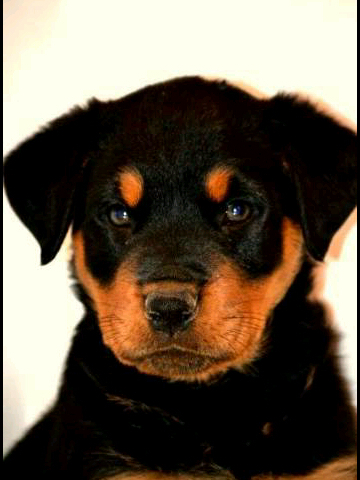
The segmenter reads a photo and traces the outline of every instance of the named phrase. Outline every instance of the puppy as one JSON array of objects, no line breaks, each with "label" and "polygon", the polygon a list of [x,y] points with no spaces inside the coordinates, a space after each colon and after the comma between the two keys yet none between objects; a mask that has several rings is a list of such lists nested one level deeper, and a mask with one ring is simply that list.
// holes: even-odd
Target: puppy
[{"label": "puppy", "polygon": [[5,186],[12,207],[40,244],[42,265],[54,259],[69,228],[73,239],[72,269],[76,293],[87,311],[76,331],[55,405],[10,452],[5,461],[6,478],[121,480],[179,479],[216,480],[356,479],[355,415],[337,361],[337,340],[322,305],[311,298],[313,267],[323,259],[331,239],[356,205],[356,135],[299,98],[282,94],[262,101],[227,83],[189,77],[150,86],[114,102],[91,100],[85,108],[77,108],[55,120],[8,155],[4,168]]}]

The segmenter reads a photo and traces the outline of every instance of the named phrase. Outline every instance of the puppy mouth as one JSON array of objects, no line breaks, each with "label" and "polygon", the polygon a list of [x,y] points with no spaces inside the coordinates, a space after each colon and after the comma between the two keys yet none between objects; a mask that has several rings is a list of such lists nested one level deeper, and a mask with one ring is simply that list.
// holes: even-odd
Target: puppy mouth
[{"label": "puppy mouth", "polygon": [[184,378],[204,374],[215,366],[229,360],[229,356],[225,354],[223,355],[215,356],[189,349],[175,345],[156,350],[137,356],[126,356],[123,360],[130,363],[141,371],[145,373],[168,377],[173,379],[178,378]]}]

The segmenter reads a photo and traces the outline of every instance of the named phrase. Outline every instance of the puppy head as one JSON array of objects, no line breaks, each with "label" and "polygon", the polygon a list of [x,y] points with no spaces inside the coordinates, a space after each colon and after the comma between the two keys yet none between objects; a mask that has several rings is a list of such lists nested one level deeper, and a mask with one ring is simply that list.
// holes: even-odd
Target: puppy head
[{"label": "puppy head", "polygon": [[294,97],[278,96],[264,102],[223,83],[209,82],[196,78],[186,78],[146,88],[118,101],[103,103],[94,100],[84,109],[78,109],[52,123],[44,130],[25,142],[8,156],[5,166],[5,182],[9,199],[15,210],[41,244],[43,264],[51,261],[59,248],[68,228],[72,223],[74,252],[73,264],[77,278],[91,300],[91,308],[96,311],[104,342],[120,362],[137,368],[142,372],[179,380],[202,380],[231,368],[244,366],[259,354],[266,323],[276,305],[283,299],[300,268],[305,252],[319,260],[323,257],[333,235],[355,206],[355,134]]}]

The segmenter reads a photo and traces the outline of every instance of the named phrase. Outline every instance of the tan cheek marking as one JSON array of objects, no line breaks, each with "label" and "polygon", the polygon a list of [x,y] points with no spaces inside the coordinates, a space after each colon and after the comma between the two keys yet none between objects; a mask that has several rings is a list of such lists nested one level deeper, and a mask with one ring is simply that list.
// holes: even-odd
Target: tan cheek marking
[{"label": "tan cheek marking", "polygon": [[120,192],[122,197],[127,204],[131,207],[136,207],[142,197],[143,193],[143,180],[139,172],[133,168],[131,169],[126,169],[120,173],[119,184]]},{"label": "tan cheek marking", "polygon": [[283,224],[283,246],[282,261],[279,267],[267,278],[260,280],[249,280],[229,262],[224,262],[218,269],[209,285],[204,288],[202,302],[198,320],[195,326],[196,334],[204,339],[205,343],[216,345],[219,351],[229,349],[229,344],[236,358],[231,361],[237,361],[241,365],[253,360],[258,354],[263,331],[265,327],[267,318],[273,309],[283,298],[299,270],[301,264],[303,240],[300,228],[285,217]]},{"label": "tan cheek marking", "polygon": [[261,475],[253,477],[251,480],[357,480],[357,455],[352,455],[354,456],[345,457],[335,460],[323,466],[308,474],[302,475]]},{"label": "tan cheek marking", "polygon": [[229,188],[230,180],[233,174],[231,170],[227,167],[220,167],[222,166],[216,168],[208,174],[205,183],[205,187],[206,193],[211,200],[215,202],[222,202],[225,198]]},{"label": "tan cheek marking", "polygon": [[91,274],[86,266],[84,248],[84,240],[80,231],[73,236],[73,245],[75,268],[79,280],[93,301],[95,309],[98,315],[99,323],[104,342],[113,352],[117,357],[120,350],[133,350],[134,346],[140,344],[149,340],[147,336],[148,333],[147,322],[143,314],[143,303],[142,296],[134,277],[131,264],[126,264],[121,267],[111,285],[107,287],[102,287]]},{"label": "tan cheek marking", "polygon": [[[323,466],[308,474],[302,475],[257,475],[251,478],[251,480],[357,480],[357,456],[353,455],[335,460]],[[221,480],[230,480],[234,478],[229,472],[225,472],[215,476],[207,476],[177,475],[168,475],[154,472],[134,473],[130,472],[105,478],[102,480],[190,480],[210,480],[210,478]]]},{"label": "tan cheek marking", "polygon": [[259,283],[266,303],[266,308],[270,310],[276,306],[283,298],[299,270],[302,262],[304,241],[300,227],[292,222],[291,220],[285,217],[283,220],[282,231],[283,246],[282,247],[282,260],[280,265],[270,277]]}]

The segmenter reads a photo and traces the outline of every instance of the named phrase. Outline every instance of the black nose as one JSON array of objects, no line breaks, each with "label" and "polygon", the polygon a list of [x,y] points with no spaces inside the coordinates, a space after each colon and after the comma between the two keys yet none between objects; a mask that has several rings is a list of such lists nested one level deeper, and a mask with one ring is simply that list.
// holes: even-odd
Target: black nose
[{"label": "black nose", "polygon": [[194,317],[196,309],[197,301],[196,295],[191,292],[186,291],[174,292],[157,292],[147,294],[145,301],[145,310],[151,326],[154,331],[163,333],[172,336],[179,332],[184,331],[189,327]]}]

